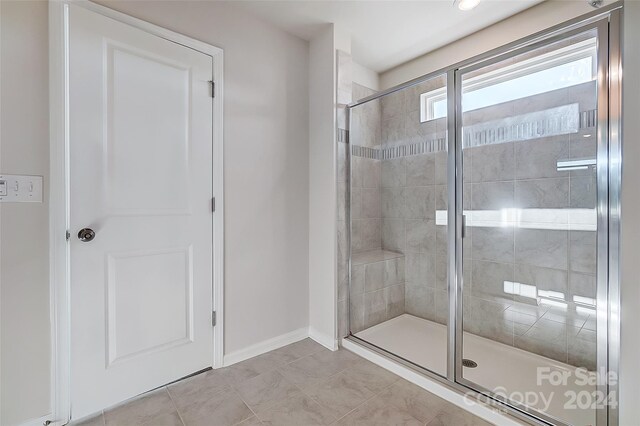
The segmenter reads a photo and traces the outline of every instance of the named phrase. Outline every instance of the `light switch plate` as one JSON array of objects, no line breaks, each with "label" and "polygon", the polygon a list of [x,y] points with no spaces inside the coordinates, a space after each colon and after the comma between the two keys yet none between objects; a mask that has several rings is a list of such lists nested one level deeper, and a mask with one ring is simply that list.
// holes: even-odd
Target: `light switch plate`
[{"label": "light switch plate", "polygon": [[38,203],[42,202],[43,194],[43,176],[19,175],[6,175],[0,174],[0,202],[34,202]]}]

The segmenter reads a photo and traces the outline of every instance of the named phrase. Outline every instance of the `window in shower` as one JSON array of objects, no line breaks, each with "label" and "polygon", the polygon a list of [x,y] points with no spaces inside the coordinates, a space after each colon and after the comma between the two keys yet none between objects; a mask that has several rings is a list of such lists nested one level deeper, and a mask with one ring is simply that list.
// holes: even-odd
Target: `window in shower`
[{"label": "window in shower", "polygon": [[[351,331],[355,336],[420,366],[442,375],[447,372],[447,340],[448,306],[447,279],[448,245],[446,220],[442,223],[436,219],[447,212],[448,185],[447,180],[447,122],[445,117],[424,123],[420,119],[420,93],[446,88],[446,76],[442,75],[350,109],[351,131],[351,211],[352,241],[350,310]],[[371,93],[356,84],[357,99]]]},{"label": "window in shower", "polygon": [[[464,96],[463,111],[470,111],[545,93],[592,81],[596,78],[595,57],[595,39],[589,39],[554,51],[528,58],[513,64],[506,64],[502,67],[468,79],[463,90]],[[444,117],[447,111],[447,101],[446,90],[438,89],[421,94],[421,122]]]}]

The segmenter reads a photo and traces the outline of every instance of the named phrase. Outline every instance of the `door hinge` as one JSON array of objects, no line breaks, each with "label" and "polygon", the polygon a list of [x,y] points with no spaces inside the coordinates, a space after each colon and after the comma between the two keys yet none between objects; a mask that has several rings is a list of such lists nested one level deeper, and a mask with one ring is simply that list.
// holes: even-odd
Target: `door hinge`
[{"label": "door hinge", "polygon": [[212,326],[215,327],[217,323],[217,318],[216,311],[212,311]]},{"label": "door hinge", "polygon": [[69,241],[71,236],[70,232],[67,229],[66,234],[66,241]]},{"label": "door hinge", "polygon": [[209,81],[209,82],[211,85],[211,97],[214,98],[215,98],[215,82],[213,81]]},{"label": "door hinge", "polygon": [[211,201],[211,206],[212,212],[215,212],[216,210],[216,200],[214,196]]}]

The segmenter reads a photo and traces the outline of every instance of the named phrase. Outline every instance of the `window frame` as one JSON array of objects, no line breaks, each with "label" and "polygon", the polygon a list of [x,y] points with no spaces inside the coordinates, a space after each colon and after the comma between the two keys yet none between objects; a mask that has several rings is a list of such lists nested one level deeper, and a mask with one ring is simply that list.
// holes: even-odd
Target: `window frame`
[{"label": "window frame", "polygon": [[[514,64],[502,67],[465,80],[465,88],[464,93],[470,92],[545,70],[581,60],[587,58],[592,58],[591,64],[592,70],[590,82],[597,78],[596,41],[592,38],[527,59]],[[436,116],[435,111],[435,104],[447,99],[446,86],[424,93],[420,94],[420,119],[421,123],[446,117],[446,115]],[[521,98],[515,96],[511,101]]]}]

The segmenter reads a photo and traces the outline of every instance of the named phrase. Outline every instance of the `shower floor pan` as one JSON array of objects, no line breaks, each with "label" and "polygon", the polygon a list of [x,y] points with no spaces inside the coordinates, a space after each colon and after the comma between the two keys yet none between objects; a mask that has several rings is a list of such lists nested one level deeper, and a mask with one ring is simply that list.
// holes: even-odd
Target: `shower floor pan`
[{"label": "shower floor pan", "polygon": [[[572,408],[571,402],[584,407],[585,397],[595,391],[595,386],[586,382],[585,376],[594,381],[595,372],[576,374],[576,367],[465,332],[463,357],[476,363],[477,367],[464,369],[463,378],[518,401],[525,398],[529,405],[554,417],[573,425],[595,425],[596,410],[589,408]],[[397,317],[357,333],[355,336],[420,366],[442,375],[446,375],[447,328],[443,325],[406,314]],[[538,382],[538,368],[547,376],[555,380],[542,379]],[[566,392],[579,396],[578,401],[567,397]]]}]

